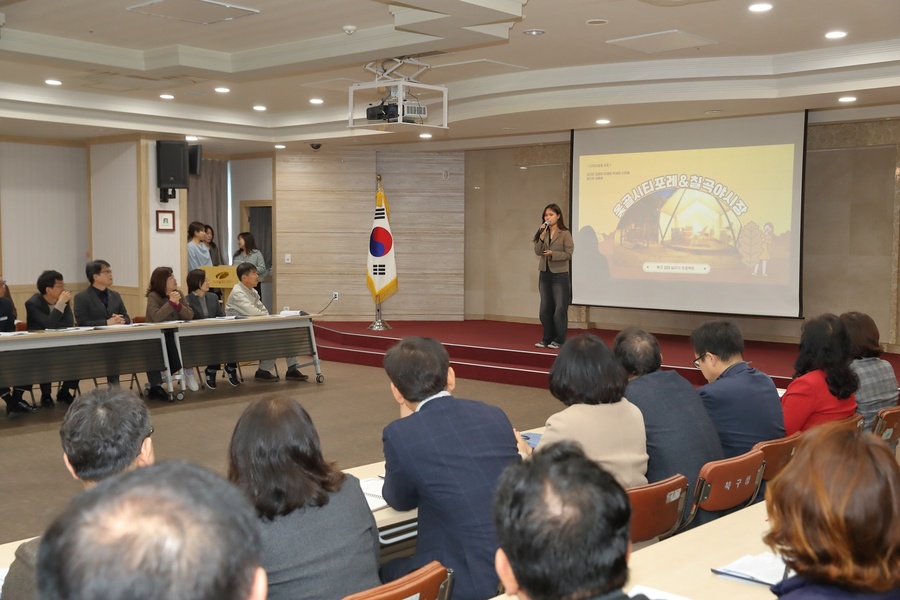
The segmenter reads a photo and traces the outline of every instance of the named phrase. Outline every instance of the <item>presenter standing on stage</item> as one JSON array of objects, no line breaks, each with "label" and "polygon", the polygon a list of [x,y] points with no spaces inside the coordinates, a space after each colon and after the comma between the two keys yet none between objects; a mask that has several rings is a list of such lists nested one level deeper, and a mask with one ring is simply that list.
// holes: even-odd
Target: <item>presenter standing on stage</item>
[{"label": "presenter standing on stage", "polygon": [[542,212],[543,223],[534,236],[534,253],[540,257],[539,264],[540,319],[543,326],[543,338],[534,346],[543,348],[547,347],[558,349],[565,341],[567,326],[567,313],[571,295],[570,290],[569,267],[574,248],[572,234],[565,225],[561,209],[557,204],[548,204]]}]

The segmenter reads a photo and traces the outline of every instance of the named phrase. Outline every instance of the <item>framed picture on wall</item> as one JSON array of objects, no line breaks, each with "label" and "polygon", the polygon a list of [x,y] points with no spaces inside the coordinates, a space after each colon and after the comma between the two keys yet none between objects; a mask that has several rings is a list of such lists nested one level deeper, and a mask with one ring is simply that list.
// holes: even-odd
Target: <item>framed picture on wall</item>
[{"label": "framed picture on wall", "polygon": [[170,231],[174,232],[176,228],[175,225],[175,211],[163,210],[156,210],[156,231]]}]

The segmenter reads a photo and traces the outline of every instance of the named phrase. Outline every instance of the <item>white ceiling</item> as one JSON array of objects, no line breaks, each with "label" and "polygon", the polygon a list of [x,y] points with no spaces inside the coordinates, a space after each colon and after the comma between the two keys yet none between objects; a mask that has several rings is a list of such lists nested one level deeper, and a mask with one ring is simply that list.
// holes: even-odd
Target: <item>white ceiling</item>
[{"label": "white ceiling", "polygon": [[[497,143],[500,136],[522,136],[517,141],[564,139],[568,129],[592,128],[597,118],[609,118],[615,126],[811,109],[813,121],[834,119],[840,95],[856,95],[855,111],[839,113],[841,118],[900,117],[900,0],[768,0],[775,8],[762,14],[748,11],[751,0],[407,0],[400,5],[384,0],[241,0],[233,3],[187,0],[0,0],[5,23],[0,30],[0,135],[76,140],[132,132],[200,136],[206,153],[232,153],[271,150],[274,143],[305,149],[311,141],[326,144],[418,142],[415,148],[478,147]],[[362,67],[410,55],[432,66],[417,81],[449,88],[449,129],[431,129],[433,141],[417,142],[421,127],[400,126],[401,132],[348,127],[348,88],[355,82],[373,82],[376,76]],[[838,28],[848,33],[842,40],[827,40],[824,33]],[[527,29],[544,29],[544,36],[523,35]],[[63,81],[57,88],[43,84],[49,78]],[[217,85],[230,87],[228,95],[214,92]],[[256,103],[269,107],[264,113],[251,110]],[[173,93],[175,100],[160,100],[160,93]],[[341,30],[346,25],[357,27],[352,36]],[[607,24],[588,25],[589,19],[605,19]],[[311,97],[323,98],[322,106],[308,103]]]}]

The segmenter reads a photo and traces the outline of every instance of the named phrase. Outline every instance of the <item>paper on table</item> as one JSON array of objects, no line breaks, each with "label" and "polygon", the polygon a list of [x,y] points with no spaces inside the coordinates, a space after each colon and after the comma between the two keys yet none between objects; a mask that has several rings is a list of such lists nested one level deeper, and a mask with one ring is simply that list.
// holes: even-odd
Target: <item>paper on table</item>
[{"label": "paper on table", "polygon": [[388,506],[382,495],[382,491],[384,480],[380,478],[366,478],[359,481],[360,485],[368,503],[370,510],[374,511],[385,508]]},{"label": "paper on table", "polygon": [[713,573],[734,577],[745,580],[768,585],[773,585],[783,580],[786,574],[785,565],[781,557],[769,552],[756,555],[746,555],[729,564],[719,568],[711,568]]},{"label": "paper on table", "polygon": [[532,448],[536,448],[542,436],[542,433],[521,433],[520,435],[524,438],[527,444]]},{"label": "paper on table", "polygon": [[629,598],[641,594],[642,594],[651,600],[691,600],[689,598],[641,585],[635,585],[629,592]]}]

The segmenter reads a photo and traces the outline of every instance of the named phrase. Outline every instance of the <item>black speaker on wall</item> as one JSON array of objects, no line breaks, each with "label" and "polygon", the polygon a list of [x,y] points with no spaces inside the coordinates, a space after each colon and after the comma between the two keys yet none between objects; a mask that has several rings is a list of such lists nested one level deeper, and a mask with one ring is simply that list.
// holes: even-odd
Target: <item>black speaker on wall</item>
[{"label": "black speaker on wall", "polygon": [[199,176],[201,173],[202,149],[202,145],[189,145],[189,174],[193,176]]},{"label": "black speaker on wall", "polygon": [[156,144],[157,154],[157,187],[161,189],[187,189],[189,176],[189,150],[188,143],[184,141],[157,140]]}]

